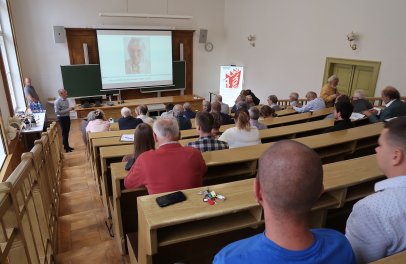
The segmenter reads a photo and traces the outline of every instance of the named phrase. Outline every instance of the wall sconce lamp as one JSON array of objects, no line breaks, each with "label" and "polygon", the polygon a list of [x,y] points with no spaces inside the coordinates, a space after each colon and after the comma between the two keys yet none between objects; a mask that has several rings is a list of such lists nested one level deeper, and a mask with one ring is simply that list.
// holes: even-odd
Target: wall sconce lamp
[{"label": "wall sconce lamp", "polygon": [[255,47],[256,35],[249,35],[247,38],[249,42],[249,44],[253,47]]},{"label": "wall sconce lamp", "polygon": [[353,32],[352,32],[347,35],[347,40],[349,41],[349,45],[352,50],[356,50],[358,47],[356,42],[358,39],[359,35]]}]

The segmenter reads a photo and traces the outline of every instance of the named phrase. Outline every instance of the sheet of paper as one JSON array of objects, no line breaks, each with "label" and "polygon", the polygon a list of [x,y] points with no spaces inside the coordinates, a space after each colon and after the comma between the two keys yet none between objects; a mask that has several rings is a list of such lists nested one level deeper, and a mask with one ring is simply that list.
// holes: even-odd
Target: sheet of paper
[{"label": "sheet of paper", "polygon": [[120,141],[127,142],[133,142],[134,140],[134,135],[132,134],[123,134],[120,139]]}]

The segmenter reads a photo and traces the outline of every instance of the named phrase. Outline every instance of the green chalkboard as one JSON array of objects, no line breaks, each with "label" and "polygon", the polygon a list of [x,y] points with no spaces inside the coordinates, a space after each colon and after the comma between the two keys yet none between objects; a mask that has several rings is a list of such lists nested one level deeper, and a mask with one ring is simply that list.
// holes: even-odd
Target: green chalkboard
[{"label": "green chalkboard", "polygon": [[64,87],[68,92],[69,97],[82,97],[97,96],[102,95],[107,93],[105,91],[101,92],[102,84],[101,86],[100,67],[98,64],[91,64],[87,65],[71,65],[61,66],[61,71],[63,82]]},{"label": "green chalkboard", "polygon": [[173,79],[175,87],[176,88],[186,88],[186,62],[184,61],[174,61],[173,64]]},{"label": "green chalkboard", "polygon": [[[113,92],[111,91],[102,91],[100,68],[99,64],[90,64],[88,65],[69,65],[61,66],[61,71],[63,82],[64,88],[68,91],[69,97],[83,97],[98,96]],[[186,88],[186,74],[185,61],[173,61],[173,76],[174,86],[170,86],[163,90],[169,90],[173,89]]]}]

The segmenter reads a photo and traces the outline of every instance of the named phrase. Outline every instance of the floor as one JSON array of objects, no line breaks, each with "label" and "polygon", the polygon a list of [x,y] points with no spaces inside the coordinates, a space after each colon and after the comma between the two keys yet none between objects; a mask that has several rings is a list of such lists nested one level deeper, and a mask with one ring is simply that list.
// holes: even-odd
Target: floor
[{"label": "floor", "polygon": [[115,240],[111,238],[105,224],[105,215],[101,199],[96,188],[96,184],[91,173],[91,169],[86,157],[85,150],[80,131],[80,125],[79,120],[72,120],[71,130],[69,139],[71,147],[76,149],[70,153],[64,153],[63,172],[61,186],[61,192],[58,223],[58,246],[57,263],[66,264],[99,263],[129,263],[129,256],[122,256],[117,245]]}]

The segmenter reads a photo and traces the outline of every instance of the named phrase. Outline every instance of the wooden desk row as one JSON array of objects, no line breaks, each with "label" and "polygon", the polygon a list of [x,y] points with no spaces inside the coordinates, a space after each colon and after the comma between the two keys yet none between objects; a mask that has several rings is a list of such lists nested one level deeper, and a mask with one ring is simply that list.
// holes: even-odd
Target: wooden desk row
[{"label": "wooden desk row", "polygon": [[[163,194],[143,196],[137,198],[138,218],[138,235],[132,236],[133,240],[127,240],[131,263],[152,263],[161,258],[171,261],[187,261],[194,263],[191,259],[170,259],[171,255],[159,256],[160,252],[165,252],[165,248],[180,245],[186,257],[189,250],[197,260],[201,257],[200,247],[187,248],[187,243],[220,235],[223,244],[216,245],[209,254],[210,259],[217,251],[228,243],[227,239],[228,233],[238,233],[246,228],[253,228],[257,234],[263,231],[262,225],[264,220],[262,209],[256,201],[253,191],[254,178],[240,181],[210,186],[208,188],[227,197],[224,202],[219,201],[216,205],[212,206],[202,202],[202,197],[196,193],[207,188],[207,187],[195,188],[184,191],[187,201],[164,208],[160,208],[156,203],[155,198]],[[374,183],[384,177],[383,173],[377,167],[375,155],[323,165],[325,191],[313,208],[311,217],[312,227],[318,227],[323,226],[325,217],[328,209],[342,207],[346,202],[363,197],[372,193]],[[116,180],[116,171],[122,164],[112,164],[113,174]],[[124,210],[134,210],[133,206]],[[133,226],[133,230],[137,229]]]},{"label": "wooden desk row", "polygon": [[[118,139],[106,140],[106,142],[109,141],[115,145],[122,145],[113,143],[115,142],[119,142],[119,137],[120,137],[124,134],[133,134],[135,130],[122,130],[120,131],[111,131],[105,132],[89,133],[88,136],[87,152],[90,159],[92,170],[94,175],[100,175],[98,160],[98,154],[97,149],[94,142],[97,139],[116,137],[118,137]],[[306,113],[264,120],[262,122],[270,127],[303,122],[310,120],[316,120],[322,118],[331,112],[333,108],[328,108],[326,109],[319,110],[312,113]],[[198,137],[197,131],[194,129],[189,130],[181,131],[181,137],[185,139],[190,138]],[[226,129],[235,126],[233,125],[221,126],[221,131],[225,131]],[[301,126],[297,126],[295,132],[296,134],[301,128],[302,130]],[[284,133],[286,133],[284,129],[280,129],[281,135],[282,137]],[[307,131],[313,130],[310,127]],[[264,137],[269,138],[272,136],[264,136]],[[260,133],[266,133],[265,131]],[[110,143],[106,143],[105,146]]]},{"label": "wooden desk row", "polygon": [[[121,161],[122,157],[133,152],[133,142],[124,142],[120,141],[120,137],[111,137],[109,138],[102,138],[94,139],[93,143],[95,158],[100,157],[100,160],[95,161],[96,170],[97,174],[100,178],[99,182],[101,186],[101,192],[107,215],[110,216],[107,200],[108,196],[106,191],[110,185],[105,181],[109,181],[110,175],[108,170],[109,163]],[[325,119],[327,120],[322,120],[288,126],[278,127],[270,129],[261,130],[260,134],[262,142],[276,141],[278,139],[289,139],[311,133],[312,134],[318,134],[322,130],[333,125],[334,121],[333,119]],[[196,141],[195,137],[190,139],[180,140],[181,145],[185,145],[189,142]],[[251,171],[251,167],[249,167],[249,171]]]},{"label": "wooden desk row", "polygon": [[380,260],[371,263],[374,264],[395,264],[406,263],[406,251],[403,251],[388,257],[386,257]]},{"label": "wooden desk row", "polygon": [[102,109],[105,113],[107,118],[121,118],[121,108],[125,107],[134,108],[141,104],[150,105],[165,104],[169,103],[178,104],[182,104],[186,102],[190,103],[193,110],[202,111],[202,102],[204,98],[194,95],[185,95],[183,96],[174,96],[160,97],[139,99],[127,100],[123,103],[119,105],[116,101],[113,106],[108,106],[104,105],[99,107],[81,108],[79,106],[75,108],[75,112],[76,110],[79,118],[85,118],[89,112],[98,109]]},{"label": "wooden desk row", "polygon": [[[216,183],[228,182],[252,177],[255,175],[257,167],[257,161],[260,156],[272,143],[268,143],[255,146],[226,150],[217,151],[202,153],[208,167],[208,171],[204,178],[204,185],[210,185]],[[359,148],[366,148],[369,144],[370,148],[376,147],[376,141],[384,124],[375,124],[352,129],[345,131],[340,131],[306,138],[294,139],[305,144],[319,152],[322,158],[331,161],[333,157],[343,158],[344,155],[350,154]],[[116,234],[122,234],[120,230],[124,230],[120,225],[119,217],[123,201],[120,198],[124,189],[122,180],[129,173],[124,170],[124,163],[115,163],[108,165],[118,156],[125,155],[118,149],[103,148],[101,156],[105,168],[111,167],[111,179],[109,178],[110,174],[107,169],[106,178],[102,178],[106,186],[106,193],[105,204],[111,212],[113,220],[113,226]],[[123,243],[123,236],[115,236]],[[131,215],[126,215],[124,219],[131,219]],[[374,138],[373,143],[366,140]],[[124,190],[132,194],[130,190]],[[125,210],[126,213],[133,210]],[[136,221],[132,218],[131,222]]]}]

